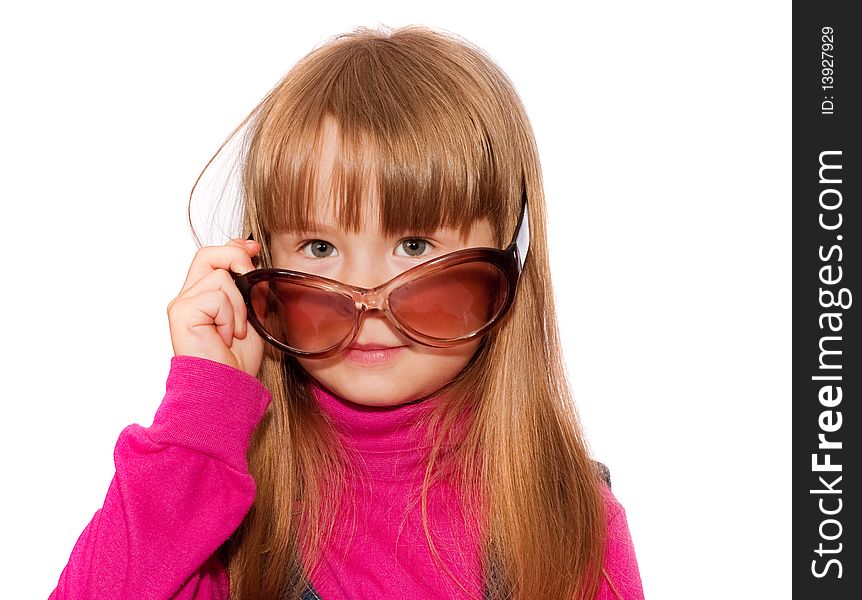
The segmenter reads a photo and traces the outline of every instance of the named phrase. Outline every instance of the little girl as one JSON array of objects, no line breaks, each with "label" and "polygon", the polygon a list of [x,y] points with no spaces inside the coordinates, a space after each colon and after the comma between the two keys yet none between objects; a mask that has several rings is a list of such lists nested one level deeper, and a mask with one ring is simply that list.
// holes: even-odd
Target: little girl
[{"label": "little girl", "polygon": [[167,306],[173,349],[165,396],[149,429],[133,424],[121,432],[114,454],[117,469],[103,504],[77,542],[52,598],[197,599],[492,598],[635,599],[644,597],[625,515],[588,453],[562,365],[549,267],[544,197],[535,141],[523,107],[509,80],[483,52],[462,39],[419,26],[389,31],[358,29],[316,49],[296,65],[247,118],[241,166],[243,238],[198,250],[179,295]]}]

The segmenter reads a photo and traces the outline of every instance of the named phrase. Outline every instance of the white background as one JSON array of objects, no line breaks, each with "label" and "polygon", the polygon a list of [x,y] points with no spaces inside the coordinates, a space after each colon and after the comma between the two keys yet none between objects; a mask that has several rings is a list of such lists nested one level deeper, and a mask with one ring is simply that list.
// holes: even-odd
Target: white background
[{"label": "white background", "polygon": [[149,425],[162,397],[172,351],[165,308],[181,287],[195,250],[185,215],[191,184],[214,150],[296,60],[330,36],[360,25],[423,23],[461,34],[489,52],[515,82],[532,120],[541,154],[549,206],[552,265],[567,363],[594,455],[611,467],[614,492],[626,508],[648,599],[786,598],[790,596],[790,311],[791,19],[789,3],[759,2],[497,3],[435,1],[414,9],[401,2],[268,2],[30,3],[0,10],[2,255],[2,463],[3,499],[0,567],[4,598],[47,598],[82,530],[101,505],[113,472],[113,446],[120,431],[131,422]]}]

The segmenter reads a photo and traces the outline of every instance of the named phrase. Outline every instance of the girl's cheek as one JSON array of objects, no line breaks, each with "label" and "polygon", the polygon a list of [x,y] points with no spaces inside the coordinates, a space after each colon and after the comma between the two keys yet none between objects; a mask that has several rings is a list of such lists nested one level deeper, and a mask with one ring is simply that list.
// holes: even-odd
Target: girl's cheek
[{"label": "girl's cheek", "polygon": [[294,256],[284,250],[275,248],[271,250],[271,255],[273,267],[280,268],[304,271],[307,270],[306,266],[303,264],[302,257],[298,255]]}]

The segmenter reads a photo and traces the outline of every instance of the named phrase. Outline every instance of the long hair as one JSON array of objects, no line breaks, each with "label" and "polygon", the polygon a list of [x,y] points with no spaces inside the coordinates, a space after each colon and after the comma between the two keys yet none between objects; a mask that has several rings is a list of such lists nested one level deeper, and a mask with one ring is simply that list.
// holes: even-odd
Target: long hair
[{"label": "long hair", "polygon": [[[448,226],[466,231],[478,219],[489,218],[499,248],[507,244],[516,224],[524,189],[528,198],[531,245],[514,303],[503,321],[486,336],[465,369],[444,387],[447,400],[428,414],[433,440],[420,498],[427,541],[439,561],[427,518],[428,489],[442,476],[457,486],[469,524],[479,532],[488,597],[590,599],[596,594],[603,572],[605,518],[600,476],[589,456],[562,360],[546,240],[546,211],[537,147],[525,110],[510,80],[484,52],[455,35],[418,26],[390,30],[359,28],[326,41],[294,66],[228,138],[245,129],[241,182],[243,227],[262,243],[258,267],[272,266],[267,244],[273,232],[304,227],[314,213],[317,156],[324,119],[337,123],[341,151],[332,176],[337,220],[346,231],[360,227],[364,194],[374,190],[380,203],[381,230],[387,234]],[[325,415],[316,409],[309,376],[294,358],[268,346],[258,376],[274,398],[253,438],[248,459],[258,492],[242,524],[220,551],[229,573],[232,600],[295,598],[301,594],[338,513],[347,460]],[[453,431],[460,431],[456,444],[446,443]],[[465,424],[456,421],[463,413],[471,416]]]}]

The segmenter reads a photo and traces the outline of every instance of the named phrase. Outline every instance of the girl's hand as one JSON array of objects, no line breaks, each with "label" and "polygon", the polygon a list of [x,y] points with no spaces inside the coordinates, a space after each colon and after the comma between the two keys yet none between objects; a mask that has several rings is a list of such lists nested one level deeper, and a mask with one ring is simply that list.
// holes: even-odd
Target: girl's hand
[{"label": "girl's hand", "polygon": [[248,323],[245,303],[228,270],[242,274],[254,269],[251,258],[261,250],[258,242],[234,239],[222,246],[209,246],[200,248],[193,259],[185,282],[178,296],[169,303],[167,311],[174,354],[195,356],[219,362],[242,370],[255,377],[262,363],[265,342]]}]

